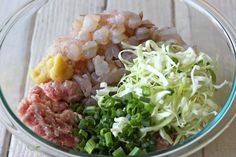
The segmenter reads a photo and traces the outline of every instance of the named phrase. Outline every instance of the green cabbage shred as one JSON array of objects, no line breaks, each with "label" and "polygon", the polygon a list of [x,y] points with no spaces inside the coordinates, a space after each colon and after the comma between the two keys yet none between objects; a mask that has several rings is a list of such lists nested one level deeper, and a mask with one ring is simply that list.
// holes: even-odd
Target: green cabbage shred
[{"label": "green cabbage shred", "polygon": [[[219,107],[213,100],[216,89],[220,88],[228,82],[226,81],[219,85],[215,85],[216,81],[215,73],[216,69],[213,60],[206,54],[202,52],[197,53],[194,49],[190,47],[186,49],[178,45],[161,43],[155,43],[154,41],[148,40],[142,45],[134,46],[123,44],[127,49],[120,52],[118,57],[123,64],[128,73],[121,79],[117,87],[108,87],[106,83],[102,83],[102,89],[98,90],[96,97],[99,106],[103,105],[101,100],[111,92],[116,92],[112,97],[121,98],[131,92],[139,98],[143,97],[148,98],[154,107],[151,113],[152,121],[152,126],[142,127],[139,129],[143,138],[149,132],[159,132],[160,136],[170,144],[175,144],[189,136],[194,134],[200,130],[217,114]],[[128,52],[133,54],[137,57],[131,61],[124,59],[122,54]],[[175,137],[172,136],[174,132]]]}]

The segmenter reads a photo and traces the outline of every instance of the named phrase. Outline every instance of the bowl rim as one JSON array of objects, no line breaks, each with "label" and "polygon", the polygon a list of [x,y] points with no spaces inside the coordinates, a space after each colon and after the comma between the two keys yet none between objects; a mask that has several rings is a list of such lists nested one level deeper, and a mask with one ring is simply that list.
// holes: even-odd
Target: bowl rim
[{"label": "bowl rim", "polygon": [[[171,153],[176,153],[180,150],[185,147],[190,147],[197,141],[201,140],[207,133],[212,131],[218,123],[220,123],[225,116],[229,111],[233,104],[234,99],[236,94],[236,75],[234,71],[234,79],[228,98],[219,112],[210,123],[207,124],[202,130],[195,134],[191,136],[182,142],[163,150],[159,150],[146,154],[146,156],[165,156],[173,154]],[[28,137],[35,141],[44,147],[50,148],[50,149],[66,156],[88,156],[88,154],[73,151],[70,149],[59,146],[53,143],[46,140],[35,133],[21,121],[15,113],[11,109],[6,100],[4,96],[0,84],[0,96],[3,106],[4,111],[11,123]],[[236,34],[232,26],[215,8],[205,1],[195,0],[183,0],[186,4],[190,5],[210,18],[224,33],[230,45],[229,45],[231,49],[235,60],[236,58]],[[50,1],[48,0],[32,0],[10,17],[0,29],[0,54],[1,52],[1,48],[8,33],[17,21],[19,21],[26,12],[30,9],[39,4],[37,3],[43,1],[43,5],[40,8]],[[215,136],[210,137],[209,141],[204,143],[193,150],[191,152],[197,151],[209,143],[218,136]],[[235,114],[233,114],[228,118],[227,123],[231,123],[235,117]],[[93,155],[91,156],[104,157],[108,156],[102,155]],[[190,152],[184,152],[181,155],[189,153]],[[227,128],[226,126],[221,130],[225,130]],[[8,124],[6,127],[9,128]],[[43,151],[47,154],[48,152]]]}]

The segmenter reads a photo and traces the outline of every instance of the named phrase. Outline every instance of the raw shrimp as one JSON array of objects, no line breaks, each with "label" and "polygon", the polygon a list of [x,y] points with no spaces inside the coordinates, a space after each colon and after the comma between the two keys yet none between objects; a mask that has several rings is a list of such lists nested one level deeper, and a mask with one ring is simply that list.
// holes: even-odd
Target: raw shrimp
[{"label": "raw shrimp", "polygon": [[100,44],[105,45],[109,43],[109,38],[110,34],[109,29],[105,26],[102,27],[94,32],[93,36],[93,40],[94,40]]},{"label": "raw shrimp", "polygon": [[97,27],[100,20],[100,16],[98,15],[86,15],[84,18],[83,24],[82,27],[82,31],[92,32],[96,30]]},{"label": "raw shrimp", "polygon": [[83,55],[85,59],[89,59],[95,57],[97,53],[98,48],[98,44],[94,41],[89,41],[85,43],[82,48],[83,50]]},{"label": "raw shrimp", "polygon": [[69,36],[63,36],[65,37],[61,37],[54,41],[53,45],[50,47],[48,51],[52,54],[61,53],[69,58],[70,60],[75,61],[80,60],[82,58],[83,54],[82,48],[82,44],[77,40],[76,39]]}]

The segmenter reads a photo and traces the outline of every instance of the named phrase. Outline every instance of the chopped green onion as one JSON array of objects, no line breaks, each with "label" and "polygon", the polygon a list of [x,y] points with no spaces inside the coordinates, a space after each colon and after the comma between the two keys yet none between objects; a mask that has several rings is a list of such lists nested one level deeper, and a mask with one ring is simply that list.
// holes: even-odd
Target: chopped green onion
[{"label": "chopped green onion", "polygon": [[142,115],[139,113],[136,114],[131,116],[130,124],[133,126],[137,126],[141,124],[142,119]]},{"label": "chopped green onion", "polygon": [[124,135],[125,137],[126,135],[126,138],[130,136],[131,136],[134,131],[133,127],[129,124],[124,124],[124,126],[122,130],[122,131]]},{"label": "chopped green onion", "polygon": [[84,150],[85,152],[84,147],[86,143],[86,140],[82,139],[84,140],[80,140],[78,144],[76,145],[76,149],[78,149],[83,152]]},{"label": "chopped green onion", "polygon": [[86,123],[87,121],[88,126],[90,126],[90,127],[95,125],[96,123],[93,117],[91,116],[87,116],[86,118],[85,116]]},{"label": "chopped green onion", "polygon": [[145,105],[144,108],[144,112],[152,112],[155,106],[153,103],[149,103]]},{"label": "chopped green onion", "polygon": [[121,117],[125,116],[125,112],[121,109],[120,108],[116,110],[116,115],[117,117]]},{"label": "chopped green onion", "polygon": [[125,149],[127,152],[131,152],[135,146],[136,145],[132,142],[127,143],[125,145]]},{"label": "chopped green onion", "polygon": [[131,103],[130,101],[126,107],[126,112],[131,115],[133,115],[137,113],[139,109],[138,108],[137,106],[138,102],[132,101]]},{"label": "chopped green onion", "polygon": [[93,116],[95,120],[100,120],[100,114],[99,113],[101,112],[97,111],[99,112],[95,112]]},{"label": "chopped green onion", "polygon": [[142,119],[142,125],[145,127],[149,127],[151,124],[150,120],[148,120],[144,119],[143,121]]},{"label": "chopped green onion", "polygon": [[151,94],[151,92],[150,87],[146,86],[142,86],[141,89],[142,87],[142,92],[143,96],[150,96]]},{"label": "chopped green onion", "polygon": [[108,132],[104,134],[105,139],[106,143],[107,148],[108,147],[112,146],[113,143],[112,136],[111,132]]},{"label": "chopped green onion", "polygon": [[84,148],[85,151],[89,154],[93,153],[91,152],[96,148],[96,144],[93,139],[93,138],[92,138],[88,140]]},{"label": "chopped green onion", "polygon": [[111,111],[111,118],[115,118],[116,116],[116,112],[113,108]]},{"label": "chopped green onion", "polygon": [[96,114],[95,113],[97,109],[97,107],[95,106],[86,106],[84,109],[83,113],[90,115]]},{"label": "chopped green onion", "polygon": [[88,125],[87,121],[85,119],[81,119],[79,123],[79,128],[84,129],[86,129]]},{"label": "chopped green onion", "polygon": [[108,132],[108,129],[106,128],[102,128],[100,131],[100,135],[103,136],[104,136],[104,134]]},{"label": "chopped green onion", "polygon": [[88,135],[88,133],[82,129],[81,130],[80,128],[79,133],[80,138],[84,138],[87,139]]},{"label": "chopped green onion", "polygon": [[146,103],[149,103],[150,102],[150,98],[148,98],[143,96],[139,98],[141,99],[140,100]]},{"label": "chopped green onion", "polygon": [[138,155],[142,152],[140,148],[136,147],[132,148],[134,149],[129,153],[129,156],[133,156]]},{"label": "chopped green onion", "polygon": [[108,95],[106,95],[102,97],[98,100],[98,105],[104,110],[106,110],[114,106],[115,102],[115,99],[112,97]]},{"label": "chopped green onion", "polygon": [[119,147],[119,148],[115,150],[112,154],[112,155],[117,157],[118,156],[125,156],[126,155],[122,147]]}]

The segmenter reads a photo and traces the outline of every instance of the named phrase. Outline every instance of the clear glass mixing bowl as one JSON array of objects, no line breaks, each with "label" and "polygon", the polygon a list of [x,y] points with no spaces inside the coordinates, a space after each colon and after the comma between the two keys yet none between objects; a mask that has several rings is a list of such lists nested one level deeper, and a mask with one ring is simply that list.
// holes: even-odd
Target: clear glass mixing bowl
[{"label": "clear glass mixing bowl", "polygon": [[118,0],[120,1],[112,0],[67,0],[33,0],[24,6],[6,21],[0,29],[0,91],[1,103],[0,108],[1,122],[15,135],[31,147],[57,157],[87,156],[85,154],[76,152],[53,144],[45,140],[38,136],[27,127],[18,119],[16,111],[17,105],[27,92],[32,84],[28,74],[29,69],[36,65],[39,60],[45,53],[46,48],[49,46],[53,39],[60,35],[68,34],[71,23],[76,16],[93,12],[99,12],[105,9],[111,10],[115,9],[120,10],[129,10],[138,12],[143,11],[145,19],[151,19],[158,27],[169,26],[175,26],[180,34],[189,45],[197,45],[199,49],[209,54],[213,59],[217,61],[217,82],[219,83],[225,80],[231,82],[228,86],[216,92],[215,101],[222,106],[217,116],[205,127],[199,132],[183,142],[163,150],[150,153],[149,156],[175,156],[188,155],[204,147],[222,133],[229,125],[233,120],[235,116],[236,106],[233,105],[236,87],[235,75],[236,69],[236,35],[231,25],[211,6],[205,2],[200,0],[151,0],[147,1],[143,0]]}]

